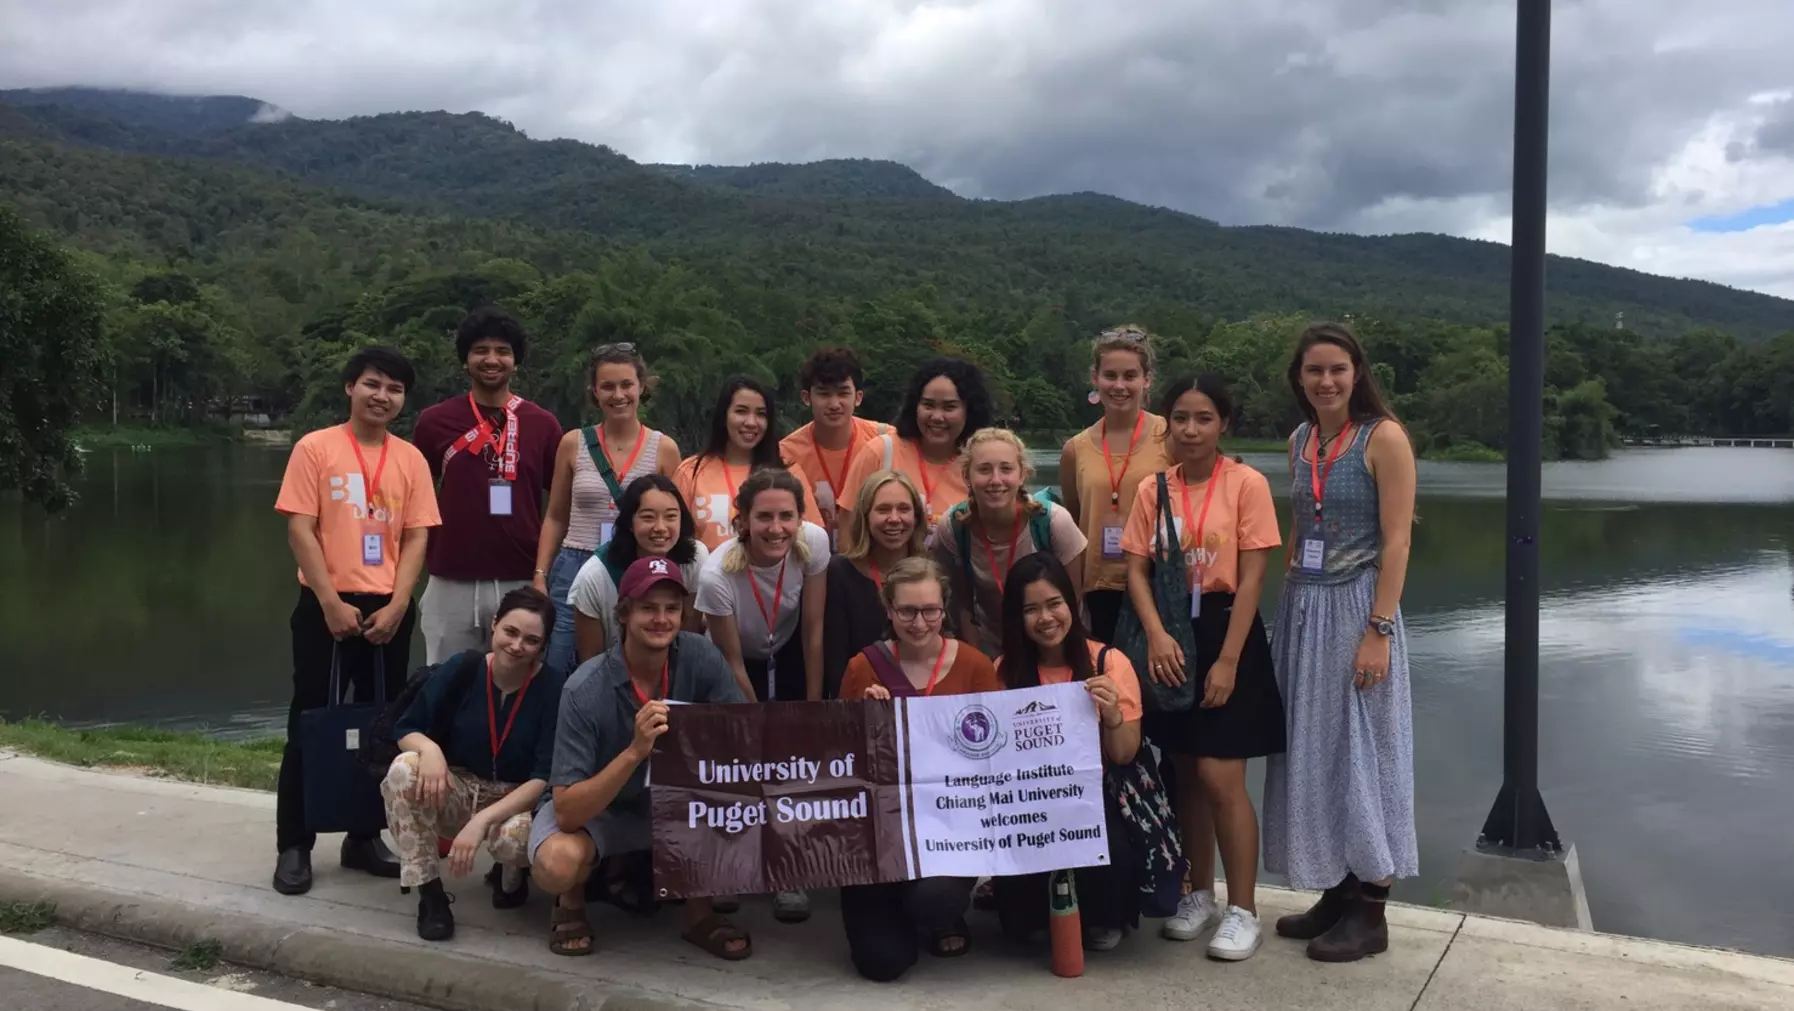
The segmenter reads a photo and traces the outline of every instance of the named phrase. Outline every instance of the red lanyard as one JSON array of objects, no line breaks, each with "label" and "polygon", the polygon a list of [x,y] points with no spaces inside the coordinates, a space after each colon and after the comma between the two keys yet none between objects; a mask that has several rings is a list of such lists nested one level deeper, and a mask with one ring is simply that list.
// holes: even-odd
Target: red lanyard
[{"label": "red lanyard", "polygon": [[1317,451],[1315,464],[1311,468],[1311,487],[1314,499],[1314,511],[1317,523],[1321,516],[1325,487],[1332,468],[1343,446],[1350,441],[1348,437],[1353,425],[1348,422],[1336,438],[1323,468],[1320,463],[1319,450],[1320,429],[1317,423],[1315,427]]},{"label": "red lanyard", "polygon": [[[980,537],[989,561],[992,575],[999,595],[1001,595],[1007,571],[999,571],[994,544],[989,538],[984,525],[981,521],[979,527]],[[1015,561],[1020,532],[1023,526],[1021,505],[1017,504],[1012,522],[1012,530],[1007,553],[1008,568],[1012,569]],[[1037,549],[1043,546],[1036,545]]]},{"label": "red lanyard", "polygon": [[[670,679],[669,670],[670,660],[663,661],[663,679],[661,693],[661,699],[665,699],[670,694]],[[645,705],[652,700],[642,692],[631,676],[630,681],[630,687],[641,705]]]},{"label": "red lanyard", "polygon": [[647,431],[646,427],[638,424],[638,432],[634,447],[624,466],[620,469],[616,468],[614,456],[605,444],[603,425],[598,426],[597,437],[606,459],[611,465],[614,473],[620,483],[627,483],[627,475],[636,463],[645,444]]},{"label": "red lanyard", "polygon": [[534,676],[533,672],[520,688],[514,701],[501,736],[497,728],[496,714],[497,702],[494,694],[493,659],[490,653],[487,658],[487,668],[486,689],[488,708],[489,740],[493,766],[493,779],[497,780],[498,755],[508,740],[528,689],[533,682]]},{"label": "red lanyard", "polygon": [[[1202,567],[1203,536],[1206,518],[1220,474],[1226,462],[1226,457],[1218,457],[1207,483],[1200,515],[1195,518],[1194,547],[1197,552],[1198,570]],[[1180,488],[1183,515],[1187,528],[1192,521],[1190,509],[1188,474],[1184,473]],[[1200,593],[1200,585],[1194,591]]]},{"label": "red lanyard", "polygon": [[778,609],[782,600],[782,590],[789,554],[781,560],[772,607],[769,611],[758,585],[757,575],[751,566],[747,570],[748,580],[760,612],[766,625],[769,646],[774,639]]},{"label": "red lanyard", "polygon": [[1131,457],[1143,430],[1145,412],[1140,410],[1121,470],[1118,474],[1113,467],[1111,452],[1108,443],[1106,429],[1102,432],[1100,441],[1111,486],[1111,506],[1116,512],[1120,511],[1120,489],[1131,461]]},{"label": "red lanyard", "polygon": [[470,391],[468,397],[470,410],[475,420],[475,426],[453,443],[444,455],[444,464],[458,452],[464,450],[479,454],[487,444],[493,445],[499,460],[500,472],[506,481],[515,481],[518,467],[518,421],[515,410],[524,402],[520,396],[512,395],[502,408],[506,416],[504,436],[502,442],[494,433],[490,424]]},{"label": "red lanyard", "polygon": [[[931,695],[938,681],[948,647],[948,644],[944,638],[927,685],[922,694]],[[900,642],[893,638],[892,643],[893,655],[901,670]]]},{"label": "red lanyard", "polygon": [[[855,447],[850,436],[849,445],[842,454],[841,479],[836,479],[828,468],[822,446],[815,436],[813,428],[812,433],[814,454],[821,474],[839,504],[846,476]],[[850,429],[853,424],[850,418]]]},{"label": "red lanyard", "polygon": [[383,435],[381,452],[371,480],[367,476],[367,467],[359,443],[350,427],[346,425],[344,429],[352,448],[360,471],[364,480],[367,518],[373,518],[376,507],[375,501],[378,487],[386,462],[390,439],[390,435]]},{"label": "red lanyard", "polygon": [[883,578],[876,564],[868,556],[867,561],[867,566],[873,581],[881,596],[884,583]]}]

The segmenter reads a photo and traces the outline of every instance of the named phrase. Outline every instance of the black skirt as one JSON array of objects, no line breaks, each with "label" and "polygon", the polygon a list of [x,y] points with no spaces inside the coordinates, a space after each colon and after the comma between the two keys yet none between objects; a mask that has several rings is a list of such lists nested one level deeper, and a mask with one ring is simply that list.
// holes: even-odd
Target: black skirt
[{"label": "black skirt", "polygon": [[[1241,759],[1284,753],[1287,735],[1284,708],[1275,677],[1269,641],[1261,616],[1255,614],[1237,665],[1234,690],[1225,705],[1211,709],[1201,708],[1202,686],[1198,682],[1197,705],[1181,713],[1148,713],[1143,722],[1143,733],[1163,751],[1187,756]],[[1197,655],[1187,666],[1188,675],[1202,680],[1220,654],[1232,616],[1233,594],[1212,592],[1203,594],[1199,618],[1191,619]]]}]

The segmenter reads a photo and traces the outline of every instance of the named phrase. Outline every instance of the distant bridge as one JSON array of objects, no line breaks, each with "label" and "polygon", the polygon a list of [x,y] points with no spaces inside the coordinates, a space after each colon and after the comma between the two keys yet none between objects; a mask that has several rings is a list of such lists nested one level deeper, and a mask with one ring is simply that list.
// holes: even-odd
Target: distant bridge
[{"label": "distant bridge", "polygon": [[1698,446],[1794,449],[1794,434],[1777,435],[1706,436],[1700,435],[1657,435],[1627,436],[1622,438],[1622,444],[1629,446]]}]

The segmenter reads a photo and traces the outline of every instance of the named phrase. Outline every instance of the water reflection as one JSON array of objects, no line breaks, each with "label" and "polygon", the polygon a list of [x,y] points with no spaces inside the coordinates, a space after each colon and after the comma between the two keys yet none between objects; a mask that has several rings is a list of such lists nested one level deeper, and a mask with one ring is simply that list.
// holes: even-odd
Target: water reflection
[{"label": "water reflection", "polygon": [[[1788,908],[1787,846],[1794,829],[1794,509],[1794,452],[1692,449],[1622,454],[1606,462],[1548,466],[1541,526],[1541,776],[1554,821],[1579,846],[1596,924],[1600,929],[1784,954],[1794,953],[1794,910]],[[287,618],[295,591],[282,526],[270,508],[285,454],[241,447],[154,455],[96,454],[76,513],[57,522],[0,502],[0,654],[10,675],[0,682],[0,714],[47,714],[70,721],[158,721],[244,735],[278,732],[288,691]],[[1422,878],[1402,885],[1400,898],[1429,903],[1445,895],[1458,852],[1476,837],[1500,782],[1505,539],[1500,466],[1427,463],[1421,468],[1422,498],[1405,608],[1412,638]],[[1285,494],[1284,460],[1275,454],[1247,457]]]}]

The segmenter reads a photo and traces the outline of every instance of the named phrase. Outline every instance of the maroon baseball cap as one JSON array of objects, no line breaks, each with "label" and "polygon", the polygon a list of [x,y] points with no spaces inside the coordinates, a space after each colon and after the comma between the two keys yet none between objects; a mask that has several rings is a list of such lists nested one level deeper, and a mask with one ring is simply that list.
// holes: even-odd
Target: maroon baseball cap
[{"label": "maroon baseball cap", "polygon": [[646,592],[663,583],[670,583],[683,595],[689,593],[679,565],[664,557],[639,558],[630,565],[623,575],[618,590],[619,598],[640,599]]}]

